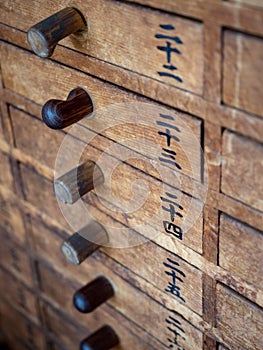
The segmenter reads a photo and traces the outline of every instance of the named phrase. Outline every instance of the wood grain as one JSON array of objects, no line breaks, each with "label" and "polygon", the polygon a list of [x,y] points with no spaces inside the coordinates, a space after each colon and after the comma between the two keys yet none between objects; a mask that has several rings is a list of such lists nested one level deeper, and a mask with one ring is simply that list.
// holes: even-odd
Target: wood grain
[{"label": "wood grain", "polygon": [[3,267],[10,272],[19,280],[20,280],[28,286],[33,288],[33,278],[30,260],[27,254],[26,250],[18,246],[15,242],[8,239],[2,239],[2,244],[0,245],[1,265]]},{"label": "wood grain", "polygon": [[260,350],[262,347],[262,328],[263,314],[262,309],[260,309],[229,289],[218,284],[217,291],[217,327],[222,333],[223,339],[231,344],[231,347],[252,350]]},{"label": "wood grain", "polygon": [[263,185],[261,177],[258,175],[263,173],[263,166],[262,162],[263,148],[262,144],[256,142],[225,130],[223,135],[222,164],[222,179],[221,188],[223,192],[259,210],[263,211],[263,204],[262,200],[263,196]]},{"label": "wood grain", "polygon": [[262,117],[263,101],[263,93],[259,75],[263,68],[263,43],[262,39],[247,35],[230,31],[226,31],[224,34],[224,47],[223,92],[223,102],[235,107],[255,114]]},{"label": "wood grain", "polygon": [[[3,57],[10,63],[2,68],[5,73],[3,77],[6,87],[13,90],[22,95],[41,104],[45,103],[50,97],[63,99],[72,88],[80,84],[90,92],[97,112],[95,118],[80,123],[93,131],[101,134],[121,144],[126,144],[136,153],[142,154],[148,158],[153,158],[160,164],[161,168],[167,168],[200,180],[201,176],[201,149],[199,145],[201,137],[201,122],[197,119],[169,109],[165,109],[159,105],[137,105],[135,102],[144,100],[118,89],[113,86],[67,68],[63,68],[49,61],[41,61],[36,57],[5,44],[2,48]],[[171,151],[176,152],[176,163],[180,165],[180,169],[172,163],[160,161],[162,148],[169,149],[171,144]],[[160,114],[171,114],[174,120],[170,121],[160,117]],[[16,70],[16,63],[19,59],[24,69]],[[80,130],[86,133],[82,136],[88,139],[89,132],[85,129]],[[143,115],[137,113],[139,108],[144,110]],[[29,60],[30,64],[23,65],[24,60]],[[54,84],[49,85],[53,76]],[[167,133],[171,135],[169,141]],[[107,117],[112,114],[111,118]],[[160,125],[157,123],[165,123]]]},{"label": "wood grain", "polygon": [[26,317],[21,314],[11,305],[1,301],[0,306],[0,315],[1,328],[9,341],[10,338],[10,343],[21,344],[21,348],[30,349],[34,349],[45,350],[45,340],[43,334],[37,325],[36,325]]},{"label": "wood grain", "polygon": [[26,316],[33,320],[36,324],[40,324],[39,316],[37,308],[37,298],[35,294],[27,287],[4,269],[0,268],[0,277],[1,281],[4,281],[4,286],[1,287],[0,293],[2,301],[7,303],[18,309],[22,313]]},{"label": "wood grain", "polygon": [[[134,6],[101,0],[94,2],[90,0],[86,1],[78,0],[73,4],[87,18],[89,30],[87,41],[70,40],[62,40],[62,44],[99,59],[152,78],[196,93],[201,95],[203,83],[203,57],[202,24],[186,19],[145,9],[140,9]],[[41,7],[41,13],[37,10],[38,2],[34,0],[25,4],[17,3],[10,5],[3,6],[1,21],[26,31],[31,25],[54,11],[54,7],[59,9],[64,7],[64,2],[57,1],[51,6],[47,3]],[[173,78],[163,77],[157,73],[166,70],[161,66],[167,64],[165,53],[156,46],[166,46],[166,39],[159,39],[154,36],[158,34],[174,37],[178,36],[184,45],[177,45],[173,39],[169,41],[173,48],[180,50],[183,54],[176,54],[172,52],[172,59],[171,63],[177,67],[178,75],[182,76],[182,83]],[[159,25],[173,25],[177,30],[170,31],[164,30]],[[192,52],[195,52],[195,59],[192,61]],[[22,14],[30,12],[30,16]],[[166,69],[167,73],[175,73]],[[99,19],[103,13],[103,20]],[[7,14],[10,21],[6,20]],[[134,29],[131,34],[130,28]]]},{"label": "wood grain", "polygon": [[219,258],[220,266],[231,272],[232,271],[248,281],[255,284],[259,289],[263,289],[263,285],[262,270],[260,262],[263,260],[263,255],[262,242],[263,238],[262,233],[239,222],[230,218],[225,215],[221,215],[220,222]]}]

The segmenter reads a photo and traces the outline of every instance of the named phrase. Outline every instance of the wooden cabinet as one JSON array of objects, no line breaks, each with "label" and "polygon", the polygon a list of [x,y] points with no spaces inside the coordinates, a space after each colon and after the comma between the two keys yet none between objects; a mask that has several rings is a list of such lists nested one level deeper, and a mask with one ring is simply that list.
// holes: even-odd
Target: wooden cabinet
[{"label": "wooden cabinet", "polygon": [[[78,350],[82,341],[106,324],[113,328],[121,341],[114,349],[132,350],[164,349],[211,350],[244,349],[259,350],[263,348],[262,273],[261,263],[263,259],[262,162],[263,123],[261,78],[263,49],[263,9],[260,1],[182,0],[108,0],[44,1],[3,0],[0,6],[1,83],[0,88],[0,233],[1,237],[0,254],[0,334],[12,349],[53,350]],[[74,6],[86,18],[87,28],[58,42],[52,56],[44,59],[34,53],[27,41],[26,33],[33,25],[65,7]],[[52,130],[45,125],[41,117],[42,106],[50,99],[65,101],[70,92],[77,87],[83,87],[92,98],[93,114],[62,130]],[[97,163],[104,179],[74,204],[63,204],[56,197],[53,180],[88,160]],[[60,245],[92,220],[99,222],[107,232],[109,240],[78,266],[69,262],[62,253]],[[115,295],[90,314],[82,314],[73,307],[72,299],[75,292],[98,276],[105,276],[113,285]]]}]

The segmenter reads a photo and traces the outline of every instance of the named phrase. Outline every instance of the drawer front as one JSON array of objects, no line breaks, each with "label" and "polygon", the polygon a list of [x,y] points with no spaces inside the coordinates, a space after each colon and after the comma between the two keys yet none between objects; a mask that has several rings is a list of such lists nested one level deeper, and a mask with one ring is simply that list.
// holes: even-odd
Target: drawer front
[{"label": "drawer front", "polygon": [[[87,20],[89,30],[87,40],[79,43],[70,39],[65,40],[61,43],[80,52],[148,77],[171,85],[200,94],[202,93],[203,83],[203,25],[199,22],[182,18],[135,6],[102,0],[94,1],[76,1],[73,6],[79,9]],[[38,1],[33,1],[23,4],[19,1],[11,2],[7,1],[1,12],[1,21],[25,31],[35,23],[52,14],[55,8],[59,10],[66,6],[62,0],[51,4],[41,4],[41,12]],[[195,52],[195,59],[192,60],[192,52]],[[172,70],[170,66],[177,67]]]},{"label": "drawer front", "polygon": [[[118,335],[120,342],[114,349],[170,349],[205,350],[260,349],[263,319],[262,278],[261,274],[263,217],[262,196],[262,144],[263,136],[261,71],[262,66],[263,10],[257,1],[215,1],[107,0],[45,1],[4,0],[0,6],[0,39],[1,61],[0,86],[0,231],[2,243],[0,247],[0,279],[4,282],[0,294],[0,328],[12,348],[67,350],[79,348],[83,339],[91,339],[105,323]],[[60,41],[49,58],[42,59],[33,53],[25,35],[29,28],[67,6],[74,6],[87,18],[88,30],[69,35]],[[94,113],[61,131],[46,127],[48,106],[58,107],[54,115],[67,106],[65,115],[72,119],[83,101],[84,92],[76,87],[86,89],[85,107]],[[78,167],[86,172],[78,184],[78,192],[88,183],[89,191],[73,204],[63,203],[56,196],[63,198],[58,186],[58,179],[72,190],[68,172]],[[74,293],[83,291],[106,300],[90,313],[80,313],[72,301]],[[81,229],[88,225],[90,236],[96,234],[94,220],[106,230],[109,241],[100,246],[90,245],[83,238]],[[106,299],[103,286],[94,282],[100,276],[106,277],[114,290],[114,295]],[[82,263],[74,266],[66,257],[75,250]],[[99,184],[91,175],[93,168],[102,173]],[[70,30],[66,25],[59,23],[57,29]],[[94,284],[99,290],[91,293]],[[69,9],[63,13],[77,12]]]}]

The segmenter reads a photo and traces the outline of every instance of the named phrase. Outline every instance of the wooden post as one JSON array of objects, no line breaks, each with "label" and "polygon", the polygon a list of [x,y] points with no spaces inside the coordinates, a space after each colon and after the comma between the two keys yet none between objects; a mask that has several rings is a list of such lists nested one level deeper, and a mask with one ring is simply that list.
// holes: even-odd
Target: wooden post
[{"label": "wooden post", "polygon": [[105,325],[87,338],[81,342],[80,350],[108,350],[118,345],[119,343],[119,339],[117,335],[113,329],[109,326]]}]

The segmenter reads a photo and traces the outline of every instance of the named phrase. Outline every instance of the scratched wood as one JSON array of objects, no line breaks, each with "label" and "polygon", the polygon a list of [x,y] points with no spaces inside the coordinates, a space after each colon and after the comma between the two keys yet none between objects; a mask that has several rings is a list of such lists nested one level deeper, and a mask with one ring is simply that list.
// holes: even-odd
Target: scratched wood
[{"label": "scratched wood", "polygon": [[226,31],[224,35],[224,54],[223,77],[223,100],[225,103],[240,109],[262,116],[263,102],[263,92],[259,75],[263,68],[263,40],[255,37],[229,31]]},{"label": "scratched wood", "polygon": [[[75,38],[63,40],[61,43],[89,55],[136,72],[178,87],[201,94],[203,83],[203,48],[202,23],[158,12],[118,3],[101,0],[95,2],[91,1],[75,0],[74,4],[87,19],[89,31],[87,40],[79,42]],[[30,1],[24,4],[19,1],[13,2],[6,1],[2,8],[1,15],[1,21],[26,31],[35,23],[53,14],[54,9],[63,9],[65,5],[64,1],[57,0],[52,5],[48,3],[42,6],[39,12],[39,1]],[[171,47],[179,51],[171,52],[171,62],[166,53],[157,47],[166,47],[166,42],[170,42]],[[174,70],[163,68],[163,65],[169,66],[171,64],[176,67],[176,75]],[[164,72],[175,76],[177,78],[162,76],[157,72]],[[171,30],[160,28],[160,25],[168,25],[175,29]],[[191,60],[192,52],[195,52],[195,60]],[[111,36],[107,29],[111,27]],[[103,21],[99,20],[103,13]],[[159,34],[164,37],[155,38]],[[129,31],[132,26],[133,32]]]},{"label": "scratched wood", "polygon": [[21,342],[21,348],[25,347],[27,349],[34,349],[45,350],[45,339],[43,334],[38,326],[31,321],[26,317],[21,314],[14,308],[10,305],[2,301],[0,303],[0,319],[1,329],[8,341],[9,339],[12,344],[14,339],[15,343]]},{"label": "scratched wood", "polygon": [[221,266],[230,272],[233,272],[250,282],[255,284],[259,289],[263,289],[263,282],[262,269],[259,262],[263,260],[263,252],[262,243],[263,237],[262,233],[222,214],[220,220],[219,261]]},{"label": "scratched wood", "polygon": [[223,339],[229,343],[234,348],[249,349],[258,350],[262,349],[263,343],[262,337],[263,327],[263,313],[261,309],[256,306],[224,286],[218,285],[217,290],[217,326],[222,335]]},{"label": "scratched wood", "polygon": [[5,281],[5,287],[0,289],[0,293],[2,301],[4,301],[18,309],[22,313],[26,316],[32,319],[35,323],[39,323],[39,317],[37,307],[37,302],[36,295],[28,288],[22,284],[22,283],[9,273],[1,268],[0,269],[0,277],[1,281]]},{"label": "scratched wood", "polygon": [[263,196],[263,186],[261,176],[258,175],[263,173],[263,163],[262,165],[263,148],[262,144],[230,132],[226,130],[223,135],[222,166],[222,181],[221,188],[224,193],[241,201],[259,210],[263,211],[263,204],[262,200]]},{"label": "scratched wood", "polygon": [[[102,305],[95,311],[88,315],[79,313],[74,307],[72,301],[72,296],[76,290],[82,286],[81,284],[66,279],[56,271],[49,268],[43,264],[39,264],[38,268],[40,280],[40,289],[48,299],[58,310],[63,310],[61,318],[65,319],[64,315],[66,314],[78,323],[87,328],[85,337],[90,333],[101,327],[101,325],[106,323],[112,326],[121,339],[121,345],[115,348],[118,349],[128,349],[134,346],[139,349],[158,349],[158,341],[151,339],[149,335],[145,334],[143,339],[139,339],[140,332],[136,333],[134,331],[137,330],[137,326],[132,324],[119,313],[107,305]],[[75,341],[73,336],[72,338],[69,333],[66,332],[62,326],[57,335],[58,339],[62,339],[64,333]],[[128,331],[134,327],[135,328],[132,334]],[[64,298],[61,298],[61,290],[63,290]],[[53,326],[52,318],[49,322]],[[80,341],[80,334],[76,334]],[[71,346],[76,346],[76,343]]]},{"label": "scratched wood", "polygon": [[[128,147],[135,151],[159,162],[161,167],[170,169],[187,175],[198,180],[201,178],[201,150],[199,145],[201,138],[201,124],[199,120],[168,109],[164,109],[156,104],[142,106],[135,103],[146,101],[126,92],[119,90],[112,86],[83,74],[75,72],[68,68],[63,68],[53,62],[40,60],[37,56],[30,55],[9,45],[2,45],[3,63],[3,79],[6,87],[38,103],[43,104],[51,98],[64,99],[72,89],[79,85],[87,88],[93,99],[97,111],[93,120],[85,120],[81,123],[89,128],[123,144],[127,143]],[[168,148],[168,152],[176,152],[176,162],[180,167],[166,160],[157,160],[166,156],[156,153]],[[23,65],[23,69],[16,70],[17,60]],[[144,108],[144,114],[138,114],[138,108]],[[172,120],[167,120],[159,114],[168,115]],[[24,65],[25,60],[31,63]],[[117,103],[125,103],[118,107]],[[54,84],[50,83],[53,76]],[[113,116],[108,118],[109,112]],[[9,64],[5,65],[7,59]],[[167,133],[171,135],[166,137]]]}]

